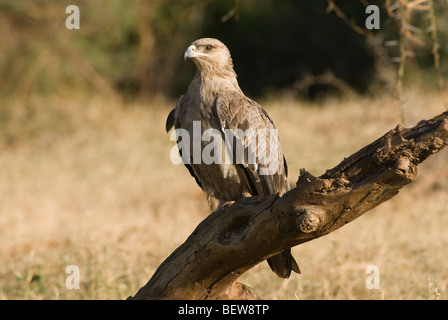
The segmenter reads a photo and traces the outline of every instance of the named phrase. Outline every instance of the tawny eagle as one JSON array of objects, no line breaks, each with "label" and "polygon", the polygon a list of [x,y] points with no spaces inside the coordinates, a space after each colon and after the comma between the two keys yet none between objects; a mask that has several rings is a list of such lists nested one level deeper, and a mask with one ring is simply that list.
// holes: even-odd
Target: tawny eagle
[{"label": "tawny eagle", "polygon": [[[211,38],[203,38],[195,41],[185,50],[184,59],[190,59],[196,64],[196,73],[185,95],[181,96],[176,105],[167,118],[166,127],[167,132],[175,126],[179,150],[185,165],[205,194],[210,208],[213,212],[230,203],[243,197],[272,195],[277,193],[281,195],[290,189],[287,177],[287,167],[279,141],[275,138],[276,129],[271,119],[258,103],[245,96],[238,84],[229,50],[221,41]],[[289,278],[291,270],[300,273],[299,268],[289,249],[267,259],[272,270],[281,278]],[[182,134],[187,133],[189,137]]]}]

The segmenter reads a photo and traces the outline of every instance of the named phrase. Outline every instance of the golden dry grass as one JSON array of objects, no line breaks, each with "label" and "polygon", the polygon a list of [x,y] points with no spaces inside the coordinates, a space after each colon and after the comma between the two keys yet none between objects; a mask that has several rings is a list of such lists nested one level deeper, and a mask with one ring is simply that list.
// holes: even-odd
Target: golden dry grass
[{"label": "golden dry grass", "polygon": [[[34,98],[10,102],[11,113],[7,122],[3,123],[0,155],[0,299],[123,299],[134,294],[150,277],[162,261],[183,242],[208,212],[202,193],[184,167],[170,163],[169,152],[174,144],[164,130],[165,119],[171,105],[164,101],[156,100],[149,104],[124,105],[101,98],[65,100],[53,97],[45,99]],[[241,281],[251,286],[268,299],[446,299],[448,286],[448,209],[448,149],[420,165],[417,181],[403,189],[399,195],[332,234],[294,248],[293,252],[302,270],[302,276],[294,275],[287,281],[276,278],[264,262],[242,276]],[[286,99],[262,103],[276,123],[289,165],[290,179],[293,185],[301,167],[317,176],[397,125],[404,117],[404,125],[414,125],[418,120],[430,118],[444,111],[437,93],[407,92],[408,100],[401,104],[388,97],[372,99],[359,97],[350,101],[329,101],[313,104]],[[66,276],[65,269],[69,265],[79,266],[81,288],[70,290],[65,287]],[[380,268],[380,289],[366,289],[366,266],[373,264]]]}]

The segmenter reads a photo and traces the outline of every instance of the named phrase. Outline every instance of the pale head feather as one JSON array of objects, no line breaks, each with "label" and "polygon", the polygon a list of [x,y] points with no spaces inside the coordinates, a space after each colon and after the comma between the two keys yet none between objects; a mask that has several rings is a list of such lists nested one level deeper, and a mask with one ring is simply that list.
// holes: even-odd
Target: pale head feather
[{"label": "pale head feather", "polygon": [[210,112],[212,105],[218,94],[224,90],[232,90],[241,91],[237,81],[237,76],[233,68],[233,64],[229,49],[219,40],[212,38],[202,38],[193,42],[185,51],[184,57],[190,59],[195,63],[197,70],[195,77],[189,87],[187,96],[198,96],[201,102],[201,108],[205,108],[204,111]]},{"label": "pale head feather", "polygon": [[195,52],[190,56],[186,55],[186,58],[190,58],[195,64],[199,72],[205,74],[212,73],[216,75],[231,76],[237,77],[233,69],[233,62],[228,48],[219,40],[212,38],[202,38],[193,42],[187,50],[192,50]]}]

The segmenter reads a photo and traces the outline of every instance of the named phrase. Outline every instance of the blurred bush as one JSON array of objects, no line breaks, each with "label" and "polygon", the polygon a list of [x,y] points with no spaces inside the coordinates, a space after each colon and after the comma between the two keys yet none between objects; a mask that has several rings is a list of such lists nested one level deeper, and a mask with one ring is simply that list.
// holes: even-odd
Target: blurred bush
[{"label": "blurred bush", "polygon": [[[439,72],[445,78],[448,72],[448,5],[446,0],[422,1],[369,1],[381,8],[381,29],[368,31],[371,37],[355,30],[354,25],[367,32],[364,23],[367,16],[364,9],[368,1],[338,0],[299,1],[289,0],[239,1],[219,0],[185,1],[165,0],[120,0],[74,1],[30,0],[24,1],[0,0],[0,28],[2,35],[0,42],[0,93],[3,98],[50,94],[69,95],[80,92],[96,92],[103,95],[130,98],[142,98],[160,95],[174,98],[185,91],[194,71],[194,66],[182,60],[184,49],[195,39],[206,36],[219,38],[228,46],[233,56],[241,87],[250,97],[286,91],[291,91],[311,98],[328,89],[350,88],[355,91],[364,92],[393,87],[397,81],[398,68],[406,66],[405,78],[436,85],[431,30],[437,25],[437,43],[440,63]],[[64,26],[67,15],[64,10],[71,3],[80,8],[80,30],[69,30]],[[432,22],[429,7],[433,9],[436,23]],[[419,7],[410,8],[413,2],[421,3]]]}]

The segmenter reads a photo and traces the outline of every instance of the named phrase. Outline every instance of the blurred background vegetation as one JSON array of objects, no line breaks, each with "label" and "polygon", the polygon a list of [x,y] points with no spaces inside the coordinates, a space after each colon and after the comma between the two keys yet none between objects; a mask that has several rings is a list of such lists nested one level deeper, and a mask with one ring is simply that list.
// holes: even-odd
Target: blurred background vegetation
[{"label": "blurred background vegetation", "polygon": [[[3,34],[0,43],[0,93],[3,98],[56,94],[63,96],[83,92],[122,97],[126,99],[145,98],[161,95],[170,98],[176,98],[185,91],[194,71],[193,63],[183,63],[183,50],[198,37],[215,37],[220,39],[230,48],[242,89],[250,96],[256,97],[287,92],[306,98],[314,98],[323,93],[374,93],[378,90],[396,90],[399,76],[408,81],[437,86],[448,73],[448,0],[388,0],[384,1],[324,0],[311,1],[239,0],[154,0],[148,1],[100,0],[96,1],[78,0],[67,1],[35,0],[20,1],[0,0],[0,29]],[[370,4],[377,4],[381,10],[379,30],[367,30],[365,7]],[[65,26],[66,15],[65,8],[71,4],[78,5],[81,14],[79,30],[68,30]],[[437,51],[439,63],[435,66],[434,47]]]},{"label": "blurred background vegetation", "polygon": [[[291,186],[301,167],[317,175],[400,123],[407,126],[438,114],[447,108],[446,87],[448,79],[448,0],[258,0],[69,0],[0,0],[0,299],[123,299],[135,293],[168,255],[185,240],[209,212],[202,192],[183,166],[172,165],[169,155],[175,144],[165,132],[165,118],[180,95],[185,93],[195,71],[193,63],[182,61],[185,48],[198,37],[217,37],[230,48],[242,91],[260,102],[281,130],[282,146],[288,161]],[[243,282],[252,286],[266,298],[309,299],[379,299],[447,298],[448,284],[446,214],[448,178],[447,149],[426,162],[417,181],[403,193],[376,209],[377,214],[367,215],[324,238],[293,249],[304,274],[285,283],[274,277],[265,263],[247,273]],[[372,263],[381,267],[381,291],[365,290],[366,266]],[[68,290],[65,285],[67,265],[79,265],[81,272],[81,290]],[[380,30],[367,30],[365,7],[375,3],[380,9]],[[80,30],[67,30],[67,5],[78,5],[80,12]]]}]

